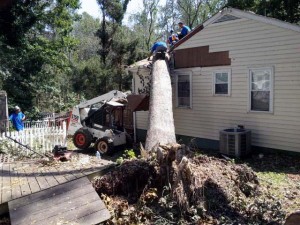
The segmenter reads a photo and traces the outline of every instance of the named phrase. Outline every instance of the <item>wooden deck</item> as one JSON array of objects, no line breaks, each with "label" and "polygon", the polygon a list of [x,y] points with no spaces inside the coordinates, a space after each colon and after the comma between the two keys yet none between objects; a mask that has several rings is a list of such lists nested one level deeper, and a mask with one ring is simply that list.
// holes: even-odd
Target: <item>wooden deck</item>
[{"label": "wooden deck", "polygon": [[71,181],[103,170],[113,165],[113,162],[101,159],[101,160],[96,161],[95,157],[90,157],[89,159],[83,158],[74,162],[61,162],[45,165],[39,161],[17,162],[0,162],[0,204],[25,196]]},{"label": "wooden deck", "polygon": [[96,192],[95,191],[87,177],[84,177],[79,179],[55,186],[46,190],[17,199],[13,200],[8,203],[9,207],[11,223],[13,225],[45,224],[53,225],[56,224],[87,224],[87,225],[100,223],[110,218],[110,214]]}]

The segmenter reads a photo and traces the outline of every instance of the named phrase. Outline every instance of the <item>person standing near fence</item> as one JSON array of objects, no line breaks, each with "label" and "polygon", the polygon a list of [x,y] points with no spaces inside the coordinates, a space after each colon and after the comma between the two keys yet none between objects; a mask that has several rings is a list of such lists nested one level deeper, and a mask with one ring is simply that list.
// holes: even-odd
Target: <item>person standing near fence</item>
[{"label": "person standing near fence", "polygon": [[26,117],[25,116],[21,111],[20,107],[19,106],[15,106],[15,112],[10,115],[9,119],[12,123],[14,127],[17,131],[21,131],[25,128],[24,127],[23,121],[24,121]]}]

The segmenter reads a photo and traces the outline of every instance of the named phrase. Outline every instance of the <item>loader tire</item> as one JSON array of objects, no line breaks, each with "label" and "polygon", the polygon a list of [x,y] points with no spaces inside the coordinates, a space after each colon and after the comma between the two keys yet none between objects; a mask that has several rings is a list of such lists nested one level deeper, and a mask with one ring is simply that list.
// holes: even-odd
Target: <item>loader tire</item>
[{"label": "loader tire", "polygon": [[108,138],[104,137],[99,139],[95,142],[94,148],[95,146],[96,151],[98,151],[102,154],[111,155],[113,151],[114,148],[113,143],[109,143],[108,140]]},{"label": "loader tire", "polygon": [[73,142],[75,146],[79,149],[86,149],[91,145],[93,138],[89,131],[84,129],[81,129],[76,131],[73,137]]}]

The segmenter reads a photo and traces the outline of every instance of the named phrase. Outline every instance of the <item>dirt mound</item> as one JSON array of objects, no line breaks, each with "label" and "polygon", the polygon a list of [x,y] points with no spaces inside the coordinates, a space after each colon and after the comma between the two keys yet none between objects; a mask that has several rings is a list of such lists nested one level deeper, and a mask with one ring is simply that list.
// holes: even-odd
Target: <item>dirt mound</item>
[{"label": "dirt mound", "polygon": [[129,203],[136,202],[143,191],[148,182],[151,177],[155,177],[155,170],[154,166],[150,163],[144,160],[132,160],[130,161],[126,161],[114,170],[103,176],[95,179],[93,183],[95,190],[99,193],[109,195],[122,195],[128,197]]},{"label": "dirt mound", "polygon": [[[127,161],[115,170],[100,178],[94,180],[94,185],[97,191],[101,194],[104,201],[111,207],[114,218],[107,224],[130,224],[134,223],[151,224],[252,224],[280,224],[285,217],[281,212],[281,205],[271,197],[267,198],[261,194],[260,186],[256,174],[248,167],[244,165],[237,165],[233,162],[217,158],[202,155],[197,157],[183,156],[182,152],[185,152],[184,146],[161,146],[157,152],[157,157],[145,160],[139,160]],[[122,211],[116,201],[120,201],[120,197],[116,196],[122,196],[122,206],[126,205]],[[128,200],[124,204],[124,198]]]}]

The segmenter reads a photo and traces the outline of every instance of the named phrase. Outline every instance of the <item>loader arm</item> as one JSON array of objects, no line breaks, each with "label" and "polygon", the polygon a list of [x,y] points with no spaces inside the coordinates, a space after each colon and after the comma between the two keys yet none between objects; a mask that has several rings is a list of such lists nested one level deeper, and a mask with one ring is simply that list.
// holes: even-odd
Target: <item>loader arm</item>
[{"label": "loader arm", "polygon": [[94,104],[102,102],[104,103],[109,101],[113,99],[113,98],[118,99],[126,99],[127,96],[128,95],[123,92],[115,90],[114,90],[107,93],[89,100],[84,101],[80,103],[76,106],[74,106],[79,108],[79,109],[88,107]]}]

